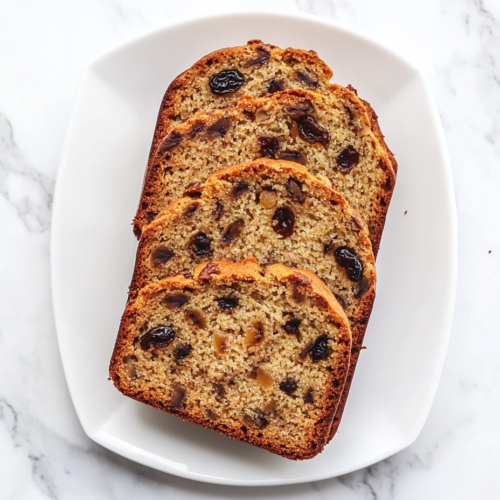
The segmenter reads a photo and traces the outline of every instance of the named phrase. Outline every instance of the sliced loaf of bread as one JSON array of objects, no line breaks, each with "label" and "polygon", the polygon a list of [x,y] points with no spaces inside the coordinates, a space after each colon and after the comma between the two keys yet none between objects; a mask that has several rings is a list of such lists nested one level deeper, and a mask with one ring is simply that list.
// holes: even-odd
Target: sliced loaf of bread
[{"label": "sliced loaf of bread", "polygon": [[194,185],[205,181],[208,176],[219,169],[241,162],[266,157],[293,161],[303,164],[311,174],[329,177],[336,190],[343,194],[349,204],[360,212],[367,224],[375,253],[378,248],[395,180],[395,176],[389,156],[371,130],[366,108],[353,92],[338,86],[331,96],[300,90],[280,92],[264,98],[243,97],[234,105],[204,113],[200,112],[182,124],[172,129],[158,147],[154,161],[147,173],[140,205],[134,221],[136,236],[140,234],[168,204],[180,197]]},{"label": "sliced loaf of bread", "polygon": [[239,263],[211,262],[198,265],[192,279],[180,275],[164,279],[141,290],[136,299],[129,303],[124,314],[110,365],[110,374],[115,385],[123,394],[192,422],[292,459],[310,459],[321,452],[328,439],[334,414],[339,403],[349,365],[351,338],[349,324],[341,307],[333,295],[319,278],[309,271],[292,269],[278,263],[263,270],[253,258]]}]

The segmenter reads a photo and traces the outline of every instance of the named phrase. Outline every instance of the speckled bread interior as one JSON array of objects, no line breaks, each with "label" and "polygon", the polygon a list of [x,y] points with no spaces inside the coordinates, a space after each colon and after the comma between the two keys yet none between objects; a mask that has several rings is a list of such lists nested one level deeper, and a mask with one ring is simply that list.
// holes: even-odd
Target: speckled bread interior
[{"label": "speckled bread interior", "polygon": [[312,273],[278,264],[262,269],[253,258],[239,263],[214,262],[201,264],[196,268],[193,279],[178,275],[147,286],[126,307],[110,366],[110,374],[116,387],[125,395],[237,439],[250,443],[291,459],[311,458],[321,452],[329,437],[333,416],[340,400],[349,364],[351,341],[349,324],[341,307],[323,282]]},{"label": "speckled bread interior", "polygon": [[181,196],[193,183],[202,182],[213,172],[231,165],[265,156],[302,162],[311,174],[329,177],[336,190],[343,194],[349,204],[361,213],[368,226],[375,255],[379,244],[395,180],[395,176],[389,156],[371,130],[366,108],[354,93],[341,87],[336,87],[330,96],[301,90],[279,92],[264,98],[243,97],[236,103],[224,109],[213,110],[208,113],[200,112],[171,131],[158,147],[154,163],[147,173],[140,205],[134,222],[137,236],[170,203]]}]

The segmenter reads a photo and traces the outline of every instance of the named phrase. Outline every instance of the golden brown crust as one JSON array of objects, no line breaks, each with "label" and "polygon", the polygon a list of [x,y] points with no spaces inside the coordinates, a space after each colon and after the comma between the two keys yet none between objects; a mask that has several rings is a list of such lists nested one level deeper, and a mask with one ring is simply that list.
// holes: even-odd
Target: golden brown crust
[{"label": "golden brown crust", "polygon": [[[164,279],[141,290],[135,300],[128,305],[122,318],[119,332],[110,364],[110,375],[116,388],[127,396],[173,414],[183,420],[192,422],[217,431],[220,433],[262,448],[290,459],[299,460],[311,458],[321,452],[327,441],[333,418],[342,390],[349,363],[351,334],[348,321],[332,293],[327,289],[317,277],[306,271],[288,268],[280,264],[274,265],[264,270],[256,263],[255,259],[247,259],[239,263],[228,263],[221,261],[203,264],[197,267],[194,279],[177,276]],[[339,342],[341,350],[332,360],[329,371],[327,386],[322,404],[323,409],[316,421],[308,439],[299,446],[293,446],[285,441],[279,441],[262,433],[257,429],[248,429],[220,424],[184,407],[174,410],[158,391],[152,392],[143,391],[131,386],[120,374],[128,346],[136,333],[134,327],[135,316],[147,303],[149,298],[168,289],[193,289],[200,288],[210,283],[224,283],[249,280],[267,282],[285,282],[291,280],[298,280],[302,288],[309,296],[320,300],[327,309],[334,322],[339,325]],[[208,266],[217,271],[209,274],[209,279],[199,279]]]}]

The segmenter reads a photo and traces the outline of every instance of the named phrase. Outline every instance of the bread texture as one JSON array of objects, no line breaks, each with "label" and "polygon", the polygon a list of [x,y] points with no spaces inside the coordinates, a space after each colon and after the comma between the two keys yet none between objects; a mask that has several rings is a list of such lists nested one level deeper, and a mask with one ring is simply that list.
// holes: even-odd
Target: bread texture
[{"label": "bread texture", "polygon": [[290,459],[308,459],[320,453],[328,440],[334,414],[340,400],[349,364],[351,336],[348,320],[334,296],[319,278],[309,271],[290,268],[279,263],[262,269],[253,258],[238,263],[214,262],[199,264],[192,279],[181,275],[167,278],[143,288],[134,300],[130,301],[123,316],[110,367],[110,375],[116,387],[125,395],[231,437],[260,447]]},{"label": "bread texture", "polygon": [[352,207],[360,212],[367,224],[375,254],[378,248],[395,180],[391,159],[370,128],[371,122],[364,105],[353,92],[339,86],[333,86],[329,96],[303,90],[294,90],[279,92],[263,98],[243,97],[227,108],[198,113],[188,120],[172,129],[159,145],[146,176],[141,202],[134,221],[135,231],[137,237],[169,203],[182,196],[192,183],[204,182],[211,173],[228,166],[262,157],[291,160],[302,163],[311,174],[327,176]]}]

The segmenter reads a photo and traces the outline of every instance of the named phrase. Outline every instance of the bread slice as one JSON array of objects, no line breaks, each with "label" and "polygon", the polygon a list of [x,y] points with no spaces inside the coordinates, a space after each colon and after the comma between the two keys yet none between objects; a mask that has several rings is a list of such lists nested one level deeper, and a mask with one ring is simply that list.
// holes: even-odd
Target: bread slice
[{"label": "bread slice", "polygon": [[180,275],[168,278],[142,289],[136,299],[128,305],[124,314],[110,365],[110,374],[116,387],[125,395],[193,422],[291,459],[308,459],[320,453],[328,439],[333,416],[340,398],[348,368],[351,343],[349,324],[342,309],[333,295],[318,277],[308,271],[292,269],[278,263],[263,270],[252,258],[240,263],[212,262],[199,265],[194,272],[194,280]]},{"label": "bread slice", "polygon": [[[144,286],[180,272],[189,273],[199,263],[210,259],[238,261],[252,254],[261,264],[282,263],[314,272],[325,282],[343,306],[350,322],[353,338],[353,351],[348,380],[352,379],[375,297],[376,274],[373,254],[368,233],[358,213],[347,205],[343,197],[322,180],[312,176],[299,164],[280,160],[260,159],[255,161],[226,168],[211,175],[205,184],[189,193],[197,198],[186,197],[173,202],[145,229],[139,244],[130,293],[133,298]],[[279,213],[286,213],[288,209],[293,213],[294,223],[290,236],[284,236],[277,225]],[[359,262],[358,268],[346,269],[340,257],[342,250]],[[344,394],[335,419],[337,429],[348,394],[348,389]]]},{"label": "bread slice", "polygon": [[359,211],[368,225],[375,254],[378,247],[395,181],[395,175],[388,155],[371,130],[366,108],[354,93],[338,86],[330,97],[302,90],[280,92],[264,98],[243,97],[228,108],[198,114],[172,130],[159,146],[152,166],[147,173],[140,205],[134,221],[137,237],[166,205],[178,198],[194,183],[205,181],[210,174],[224,167],[264,156],[292,160],[303,163],[311,174],[327,176],[352,207]]}]

